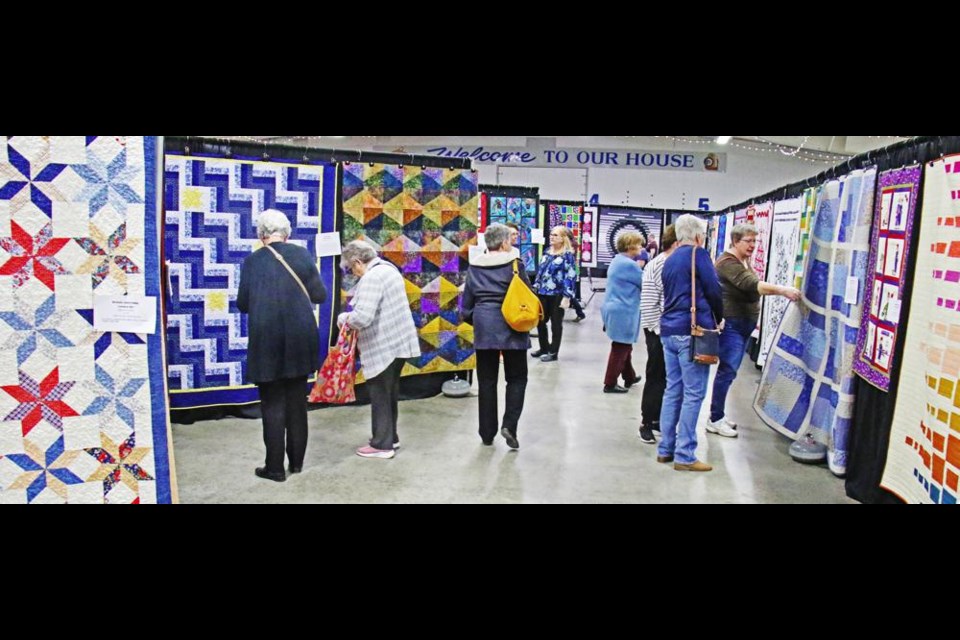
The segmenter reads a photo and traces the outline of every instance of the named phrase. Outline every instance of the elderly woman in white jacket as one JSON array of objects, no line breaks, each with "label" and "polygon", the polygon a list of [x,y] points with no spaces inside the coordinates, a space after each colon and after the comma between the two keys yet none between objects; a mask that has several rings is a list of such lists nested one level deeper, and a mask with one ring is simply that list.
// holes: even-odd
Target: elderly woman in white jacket
[{"label": "elderly woman in white jacket", "polygon": [[338,315],[338,326],[348,325],[358,331],[358,349],[371,400],[372,436],[369,445],[357,449],[357,455],[370,458],[393,458],[399,445],[397,421],[400,376],[405,359],[420,356],[419,342],[405,290],[403,277],[393,264],[379,258],[373,246],[363,240],[354,240],[346,245],[341,256],[341,267],[351,272],[360,279],[354,291],[352,310]]}]

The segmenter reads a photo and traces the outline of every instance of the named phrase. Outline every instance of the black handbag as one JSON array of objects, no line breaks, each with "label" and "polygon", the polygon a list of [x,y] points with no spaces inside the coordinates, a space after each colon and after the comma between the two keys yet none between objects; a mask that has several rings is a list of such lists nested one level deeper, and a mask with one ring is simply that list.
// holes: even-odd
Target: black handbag
[{"label": "black handbag", "polygon": [[698,326],[696,319],[696,274],[695,259],[697,246],[693,245],[691,255],[691,346],[690,355],[691,361],[706,365],[719,364],[719,329],[708,329]]}]

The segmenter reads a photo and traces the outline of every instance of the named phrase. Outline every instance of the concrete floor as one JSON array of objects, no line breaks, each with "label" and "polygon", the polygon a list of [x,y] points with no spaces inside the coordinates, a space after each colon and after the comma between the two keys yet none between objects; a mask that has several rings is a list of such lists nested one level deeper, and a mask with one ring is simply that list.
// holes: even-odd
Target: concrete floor
[{"label": "concrete floor", "polygon": [[[843,480],[832,475],[825,465],[802,465],[788,457],[789,441],[761,423],[751,407],[760,374],[746,357],[728,398],[728,416],[739,424],[739,438],[728,439],[699,430],[698,458],[715,466],[710,473],[676,472],[671,465],[655,463],[656,445],[643,444],[636,436],[640,415],[641,384],[626,394],[602,394],[602,381],[609,345],[598,318],[603,294],[598,294],[587,310],[587,319],[579,324],[566,321],[559,362],[545,364],[531,358],[525,405],[518,432],[520,450],[512,453],[499,435],[493,447],[482,446],[477,431],[476,383],[471,398],[438,397],[400,403],[399,433],[402,447],[392,460],[359,458],[353,451],[370,437],[370,406],[332,408],[311,412],[309,441],[303,472],[280,484],[254,477],[253,469],[263,464],[264,450],[260,420],[228,419],[173,426],[174,451],[180,502],[194,503],[857,503],[845,496]],[[634,353],[634,366],[642,373],[646,355],[642,339]],[[709,394],[701,416],[708,412]]]}]

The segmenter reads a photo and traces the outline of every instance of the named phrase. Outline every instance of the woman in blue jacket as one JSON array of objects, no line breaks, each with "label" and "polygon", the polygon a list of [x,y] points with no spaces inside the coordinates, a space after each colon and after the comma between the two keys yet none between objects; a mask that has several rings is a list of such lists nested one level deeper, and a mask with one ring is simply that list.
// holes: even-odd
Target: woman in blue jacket
[{"label": "woman in blue jacket", "polygon": [[[640,304],[643,270],[635,260],[642,250],[644,237],[637,231],[627,231],[619,235],[616,240],[617,255],[610,264],[607,275],[607,290],[601,312],[605,331],[612,342],[605,374],[603,392],[608,393],[626,393],[630,387],[641,380],[632,366],[632,345],[638,340],[640,325]],[[622,374],[624,386],[617,385],[617,380]]]}]

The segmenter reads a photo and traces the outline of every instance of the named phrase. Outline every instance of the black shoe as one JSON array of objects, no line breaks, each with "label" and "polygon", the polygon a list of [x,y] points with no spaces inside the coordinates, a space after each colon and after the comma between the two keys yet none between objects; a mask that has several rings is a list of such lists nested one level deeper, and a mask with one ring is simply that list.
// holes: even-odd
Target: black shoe
[{"label": "black shoe", "polygon": [[628,389],[618,385],[610,386],[606,385],[602,388],[604,393],[627,393]]},{"label": "black shoe", "polygon": [[531,351],[530,354],[531,357],[538,358],[542,356],[543,354],[542,350],[538,350],[534,351]]},{"label": "black shoe", "polygon": [[629,388],[634,385],[639,383],[642,379],[641,376],[637,375],[633,380],[624,382],[624,386],[625,388]]},{"label": "black shoe", "polygon": [[482,444],[485,446],[493,446],[493,440],[486,440],[482,439]]},{"label": "black shoe", "polygon": [[517,438],[510,431],[507,427],[503,427],[500,431],[501,434],[504,438],[511,449],[519,449],[519,444]]},{"label": "black shoe", "polygon": [[656,440],[651,429],[644,427],[639,428],[638,436],[642,442],[648,444],[656,444]]},{"label": "black shoe", "polygon": [[584,315],[579,315],[571,322],[578,323],[584,320],[587,317]]},{"label": "black shoe", "polygon": [[278,482],[283,482],[286,480],[286,476],[283,471],[277,472],[268,472],[265,467],[260,467],[255,469],[255,475],[261,478],[272,480]]},{"label": "black shoe", "polygon": [[539,359],[543,362],[549,362],[558,360],[558,354],[554,353],[547,353],[549,354],[542,355]]},{"label": "black shoe", "polygon": [[302,467],[300,466],[295,466],[289,465],[288,469],[291,474],[301,473],[302,471]]}]

